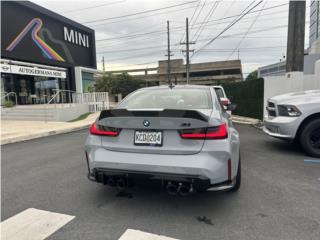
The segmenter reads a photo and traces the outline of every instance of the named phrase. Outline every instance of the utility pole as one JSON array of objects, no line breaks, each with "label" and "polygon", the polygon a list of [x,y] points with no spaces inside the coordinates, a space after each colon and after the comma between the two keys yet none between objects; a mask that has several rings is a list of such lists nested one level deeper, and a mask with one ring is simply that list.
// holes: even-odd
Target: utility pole
[{"label": "utility pole", "polygon": [[105,64],[104,55],[102,58],[103,68],[103,72],[105,72]]},{"label": "utility pole", "polygon": [[167,73],[168,83],[171,87],[172,86],[171,75],[171,64],[170,57],[174,55],[171,54],[170,45],[170,30],[169,21],[167,21],[167,53],[168,54],[164,55],[168,57],[167,64]]},{"label": "utility pole", "polygon": [[189,47],[190,44],[195,44],[195,42],[189,42],[189,27],[188,18],[186,18],[186,42],[179,43],[182,45],[186,45],[186,50],[181,51],[184,52],[186,52],[186,76],[187,84],[189,84],[189,78],[190,66],[190,62],[189,53],[194,51],[195,50],[190,50]]},{"label": "utility pole", "polygon": [[291,1],[289,3],[289,16],[288,25],[287,48],[287,52],[286,59],[287,57],[286,66],[286,72],[291,72],[296,71],[303,72],[304,66],[304,50],[305,28],[305,21],[306,5],[306,1]]}]

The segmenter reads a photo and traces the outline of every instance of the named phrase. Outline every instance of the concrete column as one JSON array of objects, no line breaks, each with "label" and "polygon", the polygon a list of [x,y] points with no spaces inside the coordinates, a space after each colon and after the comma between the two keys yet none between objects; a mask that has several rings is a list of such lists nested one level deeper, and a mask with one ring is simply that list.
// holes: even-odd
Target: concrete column
[{"label": "concrete column", "polygon": [[296,71],[303,72],[304,56],[304,49],[305,27],[305,23],[306,1],[297,1],[291,0],[289,4],[289,16],[288,25],[287,48],[287,53],[286,72],[294,72]]},{"label": "concrete column", "polygon": [[82,71],[81,67],[75,67],[74,69],[75,75],[75,79],[76,91],[77,93],[81,93],[83,92],[82,79]]}]

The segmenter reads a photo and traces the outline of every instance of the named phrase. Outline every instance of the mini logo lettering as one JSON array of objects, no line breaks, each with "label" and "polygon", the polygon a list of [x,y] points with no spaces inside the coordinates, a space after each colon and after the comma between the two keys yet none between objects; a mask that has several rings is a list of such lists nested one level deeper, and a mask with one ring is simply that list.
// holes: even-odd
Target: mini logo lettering
[{"label": "mini logo lettering", "polygon": [[78,32],[72,29],[68,29],[67,27],[64,27],[64,40],[73,44],[88,48],[89,48],[89,36],[83,33]]}]

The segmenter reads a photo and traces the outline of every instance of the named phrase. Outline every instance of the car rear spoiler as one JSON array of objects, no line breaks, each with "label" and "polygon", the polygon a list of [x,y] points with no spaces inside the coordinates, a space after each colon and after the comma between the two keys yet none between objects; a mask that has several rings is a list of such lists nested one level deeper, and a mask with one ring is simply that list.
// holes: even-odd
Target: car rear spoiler
[{"label": "car rear spoiler", "polygon": [[110,110],[103,110],[100,115],[98,120],[106,119],[104,118],[121,117],[159,117],[180,118],[185,118],[196,119],[201,121],[208,122],[209,118],[205,115],[195,110],[187,110],[165,109],[160,111],[150,110],[137,110],[117,109],[114,109]]}]

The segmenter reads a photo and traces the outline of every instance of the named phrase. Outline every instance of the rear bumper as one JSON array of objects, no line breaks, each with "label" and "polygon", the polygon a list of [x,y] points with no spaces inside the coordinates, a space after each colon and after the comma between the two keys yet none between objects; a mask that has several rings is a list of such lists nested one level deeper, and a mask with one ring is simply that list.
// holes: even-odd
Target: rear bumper
[{"label": "rear bumper", "polygon": [[89,180],[94,181],[100,183],[107,184],[109,178],[111,177],[115,178],[120,177],[126,177],[128,184],[138,182],[142,183],[146,183],[146,180],[150,181],[157,180],[161,182],[161,185],[163,185],[164,181],[168,181],[187,182],[192,183],[195,189],[201,189],[209,191],[222,191],[231,189],[234,187],[235,179],[213,184],[211,184],[209,179],[204,179],[200,176],[193,175],[171,174],[156,172],[151,172],[153,173],[148,172],[136,171],[120,170],[110,169],[93,169],[92,173],[89,173],[88,176]]},{"label": "rear bumper", "polygon": [[208,182],[208,186],[222,183],[234,178],[235,177],[238,163],[238,159],[231,160],[232,169],[230,179],[229,180],[228,168],[228,160],[232,158],[229,153],[224,151],[218,152],[202,152],[192,155],[174,155],[152,154],[117,152],[108,150],[101,147],[89,148],[86,151],[89,174],[89,178],[92,180],[96,180],[96,173],[102,172],[108,174],[123,174],[151,176],[154,180],[156,178],[164,180],[180,180],[184,179],[188,180],[195,180],[204,182]]}]

